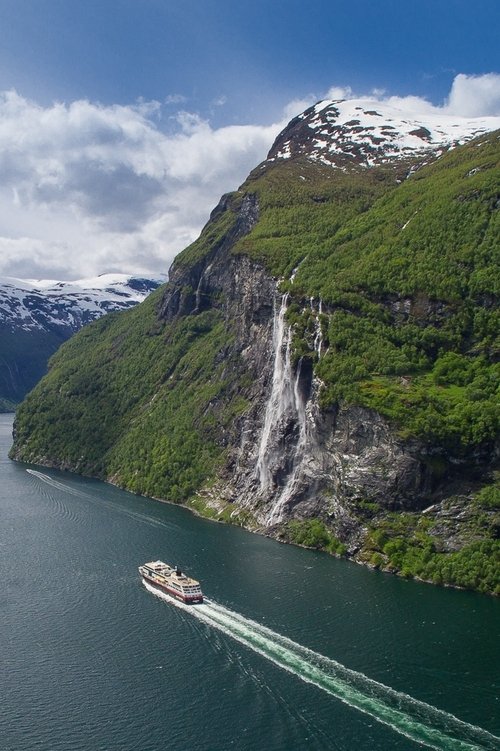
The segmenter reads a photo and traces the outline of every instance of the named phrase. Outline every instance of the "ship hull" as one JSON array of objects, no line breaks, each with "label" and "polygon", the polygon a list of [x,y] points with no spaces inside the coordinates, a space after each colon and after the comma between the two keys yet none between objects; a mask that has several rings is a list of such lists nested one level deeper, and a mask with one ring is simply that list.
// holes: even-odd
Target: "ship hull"
[{"label": "ship hull", "polygon": [[199,604],[203,603],[203,596],[197,596],[191,597],[184,595],[165,585],[164,585],[142,573],[143,582],[147,584],[157,591],[163,594],[167,594],[172,597],[186,604]]}]

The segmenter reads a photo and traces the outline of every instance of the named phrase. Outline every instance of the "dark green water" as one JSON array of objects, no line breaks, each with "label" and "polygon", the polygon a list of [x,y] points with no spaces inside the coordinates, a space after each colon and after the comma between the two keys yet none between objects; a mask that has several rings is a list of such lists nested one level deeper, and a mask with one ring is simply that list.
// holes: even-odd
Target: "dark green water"
[{"label": "dark green water", "polygon": [[[407,582],[316,553],[282,545],[238,529],[207,522],[178,507],[147,501],[100,483],[36,468],[37,475],[7,459],[12,419],[3,415],[0,419],[0,746],[3,751],[113,751],[284,750],[403,751],[425,747],[444,749],[499,749],[500,717],[498,697],[500,602],[483,596]],[[201,580],[210,602],[198,609],[173,606],[150,594],[139,581],[137,565],[156,557],[181,565]]]}]

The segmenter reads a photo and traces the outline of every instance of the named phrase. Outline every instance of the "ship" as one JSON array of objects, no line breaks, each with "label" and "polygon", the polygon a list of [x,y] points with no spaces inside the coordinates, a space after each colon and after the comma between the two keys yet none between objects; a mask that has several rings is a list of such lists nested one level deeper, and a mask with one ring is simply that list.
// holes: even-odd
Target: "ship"
[{"label": "ship", "polygon": [[203,594],[199,582],[183,573],[177,565],[173,567],[159,560],[143,564],[139,567],[139,571],[144,583],[149,585],[159,592],[168,594],[187,604],[196,604],[203,603]]}]

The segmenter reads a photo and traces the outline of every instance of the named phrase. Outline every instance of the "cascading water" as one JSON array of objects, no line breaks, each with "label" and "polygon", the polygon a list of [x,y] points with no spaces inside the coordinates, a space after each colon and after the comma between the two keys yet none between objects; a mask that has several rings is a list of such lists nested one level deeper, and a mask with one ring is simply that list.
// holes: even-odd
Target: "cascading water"
[{"label": "cascading water", "polygon": [[206,276],[210,271],[213,264],[209,264],[203,272],[201,273],[195,294],[195,312],[199,312],[201,307],[201,303],[202,289],[203,283]]},{"label": "cascading water", "polygon": [[[273,494],[275,499],[266,521],[267,525],[280,521],[284,507],[293,495],[304,458],[308,435],[305,399],[300,388],[301,360],[294,378],[291,361],[291,346],[292,332],[285,320],[288,298],[288,293],[284,293],[280,301],[276,298],[273,326],[273,343],[274,359],[271,392],[266,405],[264,421],[260,437],[256,471],[261,493]],[[284,484],[280,488],[275,481],[273,469],[278,469],[280,475],[283,476],[283,467],[288,464],[290,468]],[[286,435],[298,434],[291,458],[287,456]]]},{"label": "cascading water", "polygon": [[292,383],[290,359],[291,331],[285,322],[288,294],[282,295],[279,312],[276,299],[275,304],[273,327],[273,344],[274,356],[273,375],[271,391],[266,407],[264,422],[260,439],[256,470],[262,492],[269,490],[272,485],[272,474],[270,470],[270,463],[274,457],[273,432],[278,430],[283,421],[285,416],[291,410],[294,400],[294,388]]},{"label": "cascading water", "polygon": [[[314,349],[319,360],[321,358],[323,341],[322,323],[321,319],[322,313],[322,301],[320,297],[318,311],[316,318],[316,333],[314,341]],[[311,298],[311,307],[314,311],[313,302],[313,298]]]},{"label": "cascading water", "polygon": [[319,360],[322,353],[323,339],[322,322],[321,318],[322,314],[322,301],[319,297],[318,310],[315,309],[315,298],[311,296],[309,302],[311,311],[315,316],[315,335],[313,345],[314,350]]},{"label": "cascading water", "polygon": [[284,508],[293,495],[302,468],[305,460],[308,434],[305,401],[300,391],[300,378],[302,359],[298,365],[296,375],[294,381],[294,404],[299,432],[293,458],[292,470],[287,478],[286,482],[272,507],[267,519],[267,524],[275,524],[281,521]]}]

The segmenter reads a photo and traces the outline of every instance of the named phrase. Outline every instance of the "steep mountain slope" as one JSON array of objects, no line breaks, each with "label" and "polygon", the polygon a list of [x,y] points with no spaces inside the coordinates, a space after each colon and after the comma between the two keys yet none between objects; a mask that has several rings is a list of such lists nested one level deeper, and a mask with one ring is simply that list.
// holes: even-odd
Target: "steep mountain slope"
[{"label": "steep mountain slope", "polygon": [[[372,138],[345,136],[339,158],[338,131],[326,132],[334,120],[344,134],[356,127],[343,102],[319,104],[291,123],[279,138],[268,156],[236,193],[224,196],[198,240],[175,259],[169,282],[134,310],[100,319],[63,346],[52,361],[50,372],[18,410],[13,458],[70,469],[108,479],[138,493],[184,502],[204,513],[267,531],[284,539],[325,548],[393,571],[493,591],[498,586],[497,493],[493,484],[498,430],[495,286],[497,282],[500,193],[498,133],[487,134],[449,151],[458,139],[421,121],[396,125],[384,117],[391,144],[374,151]],[[382,114],[362,103],[364,131]],[[497,124],[470,122],[460,139]],[[318,132],[326,143],[318,150]]]},{"label": "steep mountain slope", "polygon": [[7,406],[20,401],[42,376],[46,372],[48,359],[62,343],[83,326],[110,311],[123,310],[135,305],[164,282],[163,278],[153,279],[136,278],[123,274],[107,274],[99,277],[67,282],[48,280],[23,280],[7,277],[0,277],[0,388],[0,402]]}]

